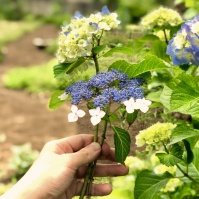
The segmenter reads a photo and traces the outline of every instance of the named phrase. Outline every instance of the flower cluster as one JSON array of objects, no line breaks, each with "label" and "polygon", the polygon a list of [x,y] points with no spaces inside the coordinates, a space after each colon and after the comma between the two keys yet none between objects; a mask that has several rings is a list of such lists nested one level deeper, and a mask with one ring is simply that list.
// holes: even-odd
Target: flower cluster
[{"label": "flower cluster", "polygon": [[163,27],[165,28],[169,26],[176,26],[182,23],[183,21],[180,15],[174,10],[166,8],[160,7],[160,8],[150,13],[141,20],[141,25],[144,30],[151,30],[154,28],[159,27]]},{"label": "flower cluster", "polygon": [[174,65],[178,65],[189,64],[191,63],[197,66],[199,66],[199,15],[198,15],[191,20],[188,20],[182,25],[180,30],[175,35],[173,39],[171,39],[167,48],[167,52],[166,53],[171,56],[172,56],[172,61]]},{"label": "flower cluster", "polygon": [[107,7],[105,5],[102,9],[102,12],[99,12],[95,14],[91,14],[88,18],[80,14],[82,13],[76,12],[70,24],[62,28],[62,32],[60,33],[59,42],[58,41],[59,46],[58,50],[57,55],[58,60],[62,63],[65,62],[71,62],[76,60],[80,57],[91,56],[91,51],[95,44],[94,42],[94,38],[100,38],[103,32],[103,31],[107,31],[113,29],[113,28],[117,28],[120,21],[117,20],[117,14],[115,13],[110,13]]},{"label": "flower cluster", "polygon": [[148,111],[148,106],[152,103],[144,98],[142,89],[140,87],[145,81],[140,78],[134,79],[128,78],[125,74],[120,71],[112,69],[111,71],[105,72],[101,72],[92,77],[88,82],[82,81],[77,82],[71,85],[65,89],[65,92],[61,95],[59,97],[60,100],[65,100],[69,94],[72,97],[71,102],[72,106],[71,111],[72,111],[69,115],[69,122],[77,121],[78,117],[84,116],[83,112],[77,109],[77,105],[84,100],[86,101],[93,102],[94,109],[89,110],[91,117],[91,121],[93,125],[98,124],[104,116],[105,112],[101,110],[107,106],[111,102],[115,102],[121,104],[125,104],[127,113],[133,113],[134,109],[138,110],[139,109],[143,112]]},{"label": "flower cluster", "polygon": [[159,122],[155,124],[144,130],[140,131],[140,132],[136,137],[136,144],[139,148],[140,147],[146,144],[149,145],[148,149],[149,147],[150,149],[150,145],[155,145],[157,143],[166,141],[170,138],[172,131],[172,130],[177,126],[171,123],[159,123]]}]

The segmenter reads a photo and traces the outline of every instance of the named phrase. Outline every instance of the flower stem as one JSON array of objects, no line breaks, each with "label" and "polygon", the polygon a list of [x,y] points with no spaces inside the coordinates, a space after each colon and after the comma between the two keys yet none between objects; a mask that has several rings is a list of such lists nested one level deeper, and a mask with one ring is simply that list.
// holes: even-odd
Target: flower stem
[{"label": "flower stem", "polygon": [[94,61],[96,70],[96,74],[99,73],[99,65],[97,57],[97,54],[93,52],[92,56]]},{"label": "flower stem", "polygon": [[166,44],[168,45],[169,42],[168,41],[166,33],[166,29],[163,29],[163,31],[165,39]]}]

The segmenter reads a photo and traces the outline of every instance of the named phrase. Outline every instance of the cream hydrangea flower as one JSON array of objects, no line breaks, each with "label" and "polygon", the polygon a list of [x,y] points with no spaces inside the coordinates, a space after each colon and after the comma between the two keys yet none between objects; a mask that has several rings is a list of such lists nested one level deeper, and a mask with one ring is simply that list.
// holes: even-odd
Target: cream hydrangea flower
[{"label": "cream hydrangea flower", "polygon": [[174,10],[168,8],[160,7],[159,9],[155,10],[144,17],[143,17],[141,21],[141,25],[144,30],[151,30],[155,27],[163,27],[172,26],[176,26],[182,23],[183,21],[179,13]]},{"label": "cream hydrangea flower", "polygon": [[171,123],[159,123],[159,122],[155,124],[144,130],[140,131],[138,135],[136,137],[136,145],[139,147],[143,146],[144,144],[151,145],[161,142],[166,141],[170,138],[172,131],[172,130],[177,126]]},{"label": "cream hydrangea flower", "polygon": [[57,57],[58,59],[61,63],[66,62],[70,62],[75,61],[80,57],[84,57],[91,56],[92,52],[91,52],[93,47],[95,46],[95,42],[93,38],[100,38],[103,32],[104,31],[108,31],[114,28],[117,28],[120,22],[117,18],[117,14],[115,13],[110,13],[107,7],[105,5],[102,9],[102,12],[99,12],[95,14],[91,14],[89,17],[85,17],[78,12],[76,12],[72,20],[71,19],[71,23],[63,27],[59,37],[59,39],[58,43],[59,47],[57,53]]}]

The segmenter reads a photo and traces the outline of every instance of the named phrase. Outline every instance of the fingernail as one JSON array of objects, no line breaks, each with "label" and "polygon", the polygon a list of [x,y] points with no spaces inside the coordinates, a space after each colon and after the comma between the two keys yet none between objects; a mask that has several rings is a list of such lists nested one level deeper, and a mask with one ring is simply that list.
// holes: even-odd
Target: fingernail
[{"label": "fingernail", "polygon": [[95,151],[99,151],[101,148],[100,144],[96,142],[91,143],[90,145],[93,149]]}]

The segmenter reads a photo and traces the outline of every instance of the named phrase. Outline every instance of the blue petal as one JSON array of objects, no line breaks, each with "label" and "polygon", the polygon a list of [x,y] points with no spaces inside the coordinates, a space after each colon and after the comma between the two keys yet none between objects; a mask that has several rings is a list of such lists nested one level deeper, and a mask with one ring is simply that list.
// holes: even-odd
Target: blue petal
[{"label": "blue petal", "polygon": [[110,13],[110,12],[107,7],[108,6],[103,6],[101,14],[104,15],[109,15]]},{"label": "blue petal", "polygon": [[78,11],[76,11],[73,17],[73,19],[80,19],[85,17]]}]

